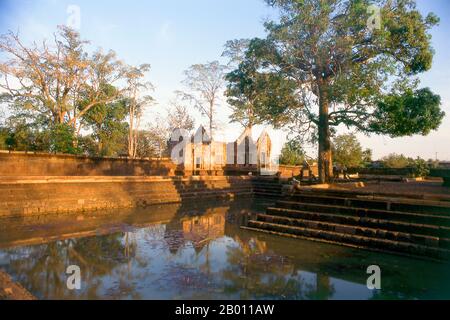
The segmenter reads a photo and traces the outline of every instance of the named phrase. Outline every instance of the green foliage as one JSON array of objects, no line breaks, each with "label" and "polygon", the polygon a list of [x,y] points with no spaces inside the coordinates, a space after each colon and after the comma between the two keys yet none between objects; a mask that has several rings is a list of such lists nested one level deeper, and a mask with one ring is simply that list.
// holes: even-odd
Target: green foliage
[{"label": "green foliage", "polygon": [[411,172],[411,177],[423,177],[427,176],[430,172],[431,165],[425,160],[418,157],[415,159],[399,154],[393,153],[381,159],[382,160],[383,167],[390,168],[398,169],[409,168]]},{"label": "green foliage", "polygon": [[137,157],[144,158],[149,158],[156,157],[154,158],[169,156],[167,153],[168,142],[169,138],[161,131],[155,130],[151,127],[147,130],[139,131],[138,136],[138,140]]},{"label": "green foliage", "polygon": [[49,140],[49,150],[50,152],[70,154],[78,154],[81,152],[76,145],[77,139],[75,135],[75,131],[73,127],[66,124],[54,124],[47,133]]},{"label": "green foliage", "polygon": [[283,147],[281,151],[280,160],[280,164],[285,165],[289,165],[296,166],[303,165],[303,164],[305,160],[305,152],[300,144],[297,140],[289,140]]},{"label": "green foliage", "polygon": [[[51,45],[44,41],[42,45],[34,44],[27,47],[17,34],[11,32],[0,36],[0,92],[0,104],[8,107],[11,115],[5,123],[5,129],[0,136],[0,147],[15,150],[68,153],[73,154],[83,153],[98,156],[116,156],[127,151],[128,129],[135,131],[140,121],[144,106],[153,101],[150,96],[139,96],[140,90],[151,90],[151,84],[141,81],[150,67],[147,63],[136,67],[129,66],[117,59],[113,51],[104,52],[100,49],[91,53],[86,48],[87,41],[82,40],[79,33],[65,26],[61,26],[55,34]],[[17,88],[10,87],[11,82],[20,84]],[[128,126],[127,119],[136,126]],[[86,136],[80,136],[80,132]]]},{"label": "green foliage", "polygon": [[372,162],[372,151],[371,149],[367,149],[363,151],[363,161],[362,166],[365,167],[369,166]]},{"label": "green foliage", "polygon": [[28,123],[22,119],[15,119],[15,121],[11,121],[8,130],[3,130],[3,134],[5,137],[4,142],[6,149],[16,151],[37,151],[53,153],[79,154],[80,150],[77,146],[78,139],[75,134],[73,127],[66,124],[53,124],[49,126],[37,125],[34,123]]},{"label": "green foliage", "polygon": [[295,86],[294,82],[286,81],[281,77],[273,74],[266,74],[254,75],[252,79],[240,71],[227,74],[227,79],[229,83],[226,93],[227,101],[232,108],[231,121],[241,123],[245,127],[263,123],[270,123],[277,127],[285,123],[288,116],[287,110],[296,102],[291,96],[295,90]]},{"label": "green foliage", "polygon": [[413,160],[410,164],[410,165],[412,168],[412,173],[413,177],[424,177],[428,176],[430,172],[430,168],[428,164],[425,160],[418,157],[417,159]]},{"label": "green foliage", "polygon": [[371,150],[364,150],[354,134],[344,134],[338,136],[334,138],[332,150],[333,150],[333,161],[341,165],[344,165],[348,168],[355,168],[360,167],[365,165],[371,161]]},{"label": "green foliage", "polygon": [[9,129],[0,125],[0,150],[8,150],[9,148],[9,140],[10,134]]},{"label": "green foliage", "polygon": [[43,147],[43,134],[34,129],[32,125],[28,124],[22,119],[14,119],[13,121],[9,121],[8,125],[3,131],[4,138],[4,142],[6,149],[10,150],[25,151],[34,151],[39,148]]},{"label": "green foliage", "polygon": [[260,50],[264,50],[263,41],[258,39],[254,39],[248,43],[247,51],[244,53],[243,60],[236,69],[228,73],[226,77],[228,84],[225,94],[228,102],[232,109],[231,121],[240,123],[245,127],[263,123],[270,123],[276,126],[286,122],[287,115],[286,111],[298,102],[292,97],[296,89],[296,84],[292,81],[288,81],[278,74],[257,72],[261,67],[258,57]]},{"label": "green foliage", "polygon": [[[128,124],[126,121],[128,110],[127,104],[125,99],[122,99],[115,102],[107,104],[100,104],[95,106],[88,111],[84,117],[84,121],[86,125],[92,128],[91,143],[88,143],[88,139],[84,141],[88,147],[88,153],[97,156],[117,156],[121,154],[127,153],[127,142]],[[110,91],[109,95],[115,94],[115,88],[111,86],[104,89]],[[92,146],[92,141],[96,146],[93,150]]]},{"label": "green foliage", "polygon": [[[334,104],[335,108],[328,116],[329,125],[333,127],[341,125],[356,126],[359,130],[399,136],[415,133],[427,134],[439,126],[443,115],[440,109],[440,99],[428,89],[414,90],[419,82],[412,76],[430,69],[433,55],[429,31],[440,20],[432,14],[424,18],[415,8],[414,1],[407,0],[399,2],[399,6],[383,1],[327,1],[325,5],[321,0],[267,0],[269,4],[280,9],[281,20],[265,23],[267,39],[254,39],[248,42],[244,58],[236,69],[228,74],[229,88],[227,94],[231,105],[236,107],[234,117],[241,118],[244,111],[252,104],[252,116],[280,124],[296,123],[295,130],[299,130],[302,125],[312,130],[319,125],[319,112],[314,110],[315,99],[311,99],[311,94],[328,104]],[[381,29],[368,32],[367,23],[369,16],[367,9],[371,3],[381,7],[383,24]],[[271,85],[257,85],[260,77],[277,81],[279,85],[284,80],[294,85],[294,89],[273,92]],[[271,98],[271,106],[254,104],[254,99]],[[412,110],[425,114],[426,118],[419,118]],[[391,82],[390,93],[386,95],[387,84]],[[408,124],[404,127],[396,124],[405,120]],[[389,123],[383,124],[382,119]]]},{"label": "green foliage", "polygon": [[374,120],[371,124],[371,129],[377,132],[388,134],[393,137],[417,134],[427,135],[433,130],[437,130],[446,114],[440,108],[441,100],[439,96],[434,94],[427,88],[413,92],[410,90],[401,95],[392,94],[385,96],[382,100],[378,102],[378,107],[374,115]]},{"label": "green foliage", "polygon": [[164,144],[166,142],[161,142],[158,136],[152,131],[143,130],[139,131],[137,139],[138,139],[137,155],[136,156],[140,158],[149,158],[162,156],[165,154],[159,154],[160,150],[164,148],[163,144],[161,149],[159,143]]},{"label": "green foliage", "polygon": [[80,153],[86,155],[86,156],[97,157],[99,156],[98,151],[98,145],[97,141],[94,140],[92,135],[88,135],[84,136],[79,136],[78,139],[78,143],[77,145],[80,151]]},{"label": "green foliage", "polygon": [[404,168],[408,167],[411,163],[412,159],[407,157],[402,154],[401,154],[392,153],[387,156],[383,157],[381,160],[384,167],[389,168]]},{"label": "green foliage", "polygon": [[[113,101],[118,97],[119,92],[113,97],[104,95],[103,85],[122,79],[126,76],[122,63],[116,58],[116,54],[112,50],[105,53],[100,49],[91,54],[86,47],[87,41],[82,40],[81,35],[76,31],[66,26],[59,26],[51,40],[43,41],[41,46],[36,43],[27,47],[17,33],[10,32],[0,36],[0,52],[2,59],[0,63],[0,69],[5,76],[0,77],[0,88],[8,94],[3,100],[9,105],[27,111],[36,116],[45,116],[50,123],[67,123],[74,126],[89,109],[98,104]],[[13,79],[21,85],[17,88],[9,87]]]}]

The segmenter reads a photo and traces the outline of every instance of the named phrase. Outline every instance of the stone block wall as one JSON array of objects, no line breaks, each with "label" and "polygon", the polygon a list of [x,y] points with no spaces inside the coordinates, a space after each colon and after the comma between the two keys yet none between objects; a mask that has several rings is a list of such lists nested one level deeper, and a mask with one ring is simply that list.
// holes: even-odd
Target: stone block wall
[{"label": "stone block wall", "polygon": [[178,203],[186,201],[195,201],[208,199],[231,199],[238,196],[252,196],[254,180],[250,177],[191,177],[187,178],[177,177],[40,177],[25,177],[18,179],[13,178],[7,179],[0,179],[0,217],[20,217],[54,213],[63,214],[73,212],[91,211],[116,208],[143,207],[156,204],[171,203]]},{"label": "stone block wall", "polygon": [[[279,172],[281,177],[285,178],[289,178],[294,177],[300,175],[303,168],[302,166],[296,166],[280,165],[279,168]],[[319,166],[315,165],[310,167],[311,170],[313,175],[318,176],[318,167]],[[304,170],[304,177],[307,177],[309,173],[309,170]]]},{"label": "stone block wall", "polygon": [[7,152],[0,152],[0,176],[171,176],[175,175],[175,166],[170,159],[138,159],[116,158],[97,158],[68,155],[59,155],[32,153],[15,152],[11,153]]},{"label": "stone block wall", "polygon": [[243,171],[237,172],[232,176],[220,170],[199,172],[199,176],[189,176],[189,172],[179,172],[170,159],[132,159],[110,158],[93,158],[68,155],[55,155],[13,152],[15,153],[0,152],[0,217],[22,217],[54,213],[86,212],[96,210],[145,206],[166,203],[181,203],[190,200],[196,201],[206,199],[230,199],[240,196],[253,196],[255,186],[261,178]]}]

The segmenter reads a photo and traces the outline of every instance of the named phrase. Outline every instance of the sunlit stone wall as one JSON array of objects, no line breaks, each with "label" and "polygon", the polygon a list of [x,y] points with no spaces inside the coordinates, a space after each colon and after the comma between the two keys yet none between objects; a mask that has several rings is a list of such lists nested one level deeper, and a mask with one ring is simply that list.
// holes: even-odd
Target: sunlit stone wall
[{"label": "sunlit stone wall", "polygon": [[114,177],[50,177],[4,177],[0,179],[0,217],[19,217],[52,213],[63,213],[91,211],[115,208],[138,207],[144,207],[156,204],[178,203],[188,201],[204,201],[208,199],[233,199],[238,196],[252,196],[254,180],[250,177]]},{"label": "sunlit stone wall", "polygon": [[138,159],[116,158],[96,158],[67,155],[61,155],[41,154],[16,152],[12,153],[6,152],[0,152],[0,176],[173,176],[175,173],[175,166],[170,159]]}]

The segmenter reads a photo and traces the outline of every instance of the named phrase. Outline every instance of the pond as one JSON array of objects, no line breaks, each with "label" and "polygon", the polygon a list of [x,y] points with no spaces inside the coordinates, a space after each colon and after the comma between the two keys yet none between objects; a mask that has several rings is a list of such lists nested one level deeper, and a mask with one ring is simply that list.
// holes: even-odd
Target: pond
[{"label": "pond", "polygon": [[[263,211],[268,203],[246,200],[227,203],[205,203],[201,205],[186,204],[157,206],[141,209],[118,210],[76,215],[46,216],[3,222],[0,227],[0,266],[39,299],[450,299],[450,268],[447,264],[361,250],[246,231],[239,228],[250,216]],[[366,283],[369,276],[366,271],[369,265],[378,265],[381,269],[381,290],[368,290]],[[81,290],[68,290],[66,268],[71,265],[79,266],[81,273]]]}]

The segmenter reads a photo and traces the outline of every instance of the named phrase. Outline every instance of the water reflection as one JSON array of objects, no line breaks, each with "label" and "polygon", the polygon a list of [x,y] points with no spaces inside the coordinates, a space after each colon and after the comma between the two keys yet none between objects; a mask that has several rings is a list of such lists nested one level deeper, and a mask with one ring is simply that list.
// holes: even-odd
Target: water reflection
[{"label": "water reflection", "polygon": [[[58,220],[59,229],[64,231],[64,239],[53,241],[55,230],[48,221],[28,234],[28,238],[20,240],[31,243],[40,237],[42,243],[10,248],[0,251],[0,266],[38,297],[45,299],[349,299],[450,298],[450,278],[448,265],[368,252],[321,244],[247,232],[240,229],[238,225],[250,215],[262,209],[257,203],[246,202],[223,206],[212,205],[205,207],[171,206],[124,213],[100,218],[82,220],[77,226],[83,231],[78,233],[71,222],[66,226]],[[383,271],[383,290],[378,292],[369,291],[365,285],[366,278],[365,269],[369,264],[379,264]],[[82,290],[72,292],[66,288],[66,267],[73,264],[79,265],[82,272]],[[18,241],[13,235],[3,234],[2,247]],[[47,239],[41,230],[48,230]],[[110,221],[106,229],[105,221]]]}]

